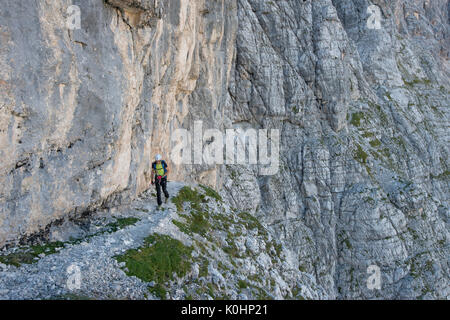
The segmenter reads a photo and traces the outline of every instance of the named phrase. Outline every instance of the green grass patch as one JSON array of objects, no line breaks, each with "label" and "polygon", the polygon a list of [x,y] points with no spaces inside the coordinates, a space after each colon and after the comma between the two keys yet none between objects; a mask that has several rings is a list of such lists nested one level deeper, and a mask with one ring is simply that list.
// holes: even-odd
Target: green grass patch
[{"label": "green grass patch", "polygon": [[416,78],[410,81],[408,81],[403,78],[403,81],[406,86],[412,87],[419,84],[429,85],[431,84],[431,80],[424,78],[425,79]]},{"label": "green grass patch", "polygon": [[349,239],[347,237],[344,241],[345,244],[348,249],[352,249],[352,246]]},{"label": "green grass patch", "polygon": [[405,151],[407,150],[406,145],[406,143],[404,139],[402,138],[404,137],[398,136],[400,137],[396,137],[392,138],[392,141],[396,144],[398,145],[401,150]]},{"label": "green grass patch", "polygon": [[369,138],[374,136],[374,133],[370,132],[365,132],[361,135],[365,138]]},{"label": "green grass patch", "polygon": [[171,221],[178,227],[181,232],[191,235],[194,233],[198,234],[204,237],[211,228],[211,225],[209,221],[209,216],[207,212],[201,211],[196,211],[192,210],[190,215],[184,215],[185,222],[174,220]]},{"label": "green grass patch", "polygon": [[[236,247],[234,243],[232,243],[232,244],[222,248],[223,251],[232,258],[241,258],[239,251]],[[231,258],[230,262],[233,264],[234,262]]]},{"label": "green grass patch", "polygon": [[259,300],[273,300],[273,297],[268,294],[267,293],[264,289],[255,286],[255,288],[257,291],[256,299],[257,298]]},{"label": "green grass patch", "polygon": [[179,277],[183,277],[191,269],[191,255],[193,248],[185,246],[181,242],[166,235],[158,234],[148,236],[145,240],[144,246],[138,249],[130,249],[125,254],[115,257],[118,262],[125,262],[127,270],[126,274],[130,276],[134,276],[146,282],[154,281],[156,285],[148,290],[160,298],[165,299],[167,287],[167,282],[174,279],[174,273]]},{"label": "green grass patch", "polygon": [[364,113],[362,112],[355,112],[354,114],[353,112],[350,122],[353,126],[358,127],[360,126],[361,119],[365,118],[364,117]]},{"label": "green grass patch", "polygon": [[208,271],[209,261],[207,259],[203,258],[201,263],[199,267],[199,277],[207,277],[208,275]]},{"label": "green grass patch", "polygon": [[112,233],[124,228],[127,226],[135,224],[140,219],[136,218],[131,217],[127,218],[119,218],[114,222],[106,225],[105,230],[86,236],[85,238],[75,239],[66,242],[56,241],[47,243],[40,245],[26,246],[18,248],[16,252],[8,254],[0,255],[0,262],[4,264],[12,265],[19,267],[23,264],[31,264],[38,261],[38,260],[42,254],[48,255],[57,253],[59,248],[64,248],[68,244],[78,244],[93,237],[107,232]]},{"label": "green grass patch", "polygon": [[202,212],[191,212],[190,226],[190,230],[194,233],[204,236],[211,227],[206,215]]},{"label": "green grass patch", "polygon": [[389,120],[388,122],[388,117],[381,107],[381,106],[372,102],[369,102],[369,106],[370,105],[373,111],[374,109],[382,126],[384,127],[388,126]]},{"label": "green grass patch", "polygon": [[248,287],[248,283],[247,282],[243,280],[239,280],[238,282],[238,286],[240,289],[244,289]]},{"label": "green grass patch", "polygon": [[204,195],[200,194],[198,191],[187,186],[185,186],[178,192],[177,196],[173,197],[172,200],[176,207],[178,212],[182,212],[183,210],[183,205],[186,201],[191,203],[191,208],[194,209],[199,210],[201,209],[200,204],[203,203],[207,202]]},{"label": "green grass patch", "polygon": [[369,155],[365,152],[364,151],[361,146],[357,144],[356,146],[357,148],[354,154],[354,158],[359,162],[362,164],[365,164],[367,160],[368,156]]},{"label": "green grass patch", "polygon": [[93,298],[88,296],[69,293],[67,294],[58,296],[51,298],[51,300],[96,300]]},{"label": "green grass patch", "polygon": [[62,242],[57,241],[41,245],[36,245],[28,247],[21,248],[16,252],[5,255],[0,255],[0,262],[4,264],[13,265],[19,268],[21,264],[31,264],[37,261],[40,254],[44,254],[46,255],[53,254],[57,252],[57,248],[62,248],[66,245]]},{"label": "green grass patch", "polygon": [[300,272],[302,272],[306,273],[307,271],[307,266],[303,265],[300,264],[298,268]]},{"label": "green grass patch", "polygon": [[47,244],[41,245],[31,246],[32,252],[35,256],[37,256],[42,253],[47,255],[56,253],[57,252],[57,248],[62,248],[64,247],[64,243],[59,241],[55,241],[57,242],[52,242]]},{"label": "green grass patch", "polygon": [[35,262],[35,256],[30,252],[15,252],[17,253],[13,253],[6,255],[4,255],[0,256],[0,262],[4,264],[12,265],[18,267],[23,263],[28,264]]},{"label": "green grass patch", "polygon": [[252,216],[250,213],[243,211],[245,212],[241,212],[237,215],[243,220],[245,220],[243,222],[247,228],[248,229],[253,229],[257,228],[259,230],[263,231],[264,229],[263,227],[256,217]]},{"label": "green grass patch", "polygon": [[175,226],[177,226],[180,231],[187,234],[191,234],[192,233],[188,225],[187,224],[173,219],[172,222]]},{"label": "green grass patch", "polygon": [[374,148],[376,148],[380,146],[381,145],[381,141],[377,139],[373,140],[368,143]]}]

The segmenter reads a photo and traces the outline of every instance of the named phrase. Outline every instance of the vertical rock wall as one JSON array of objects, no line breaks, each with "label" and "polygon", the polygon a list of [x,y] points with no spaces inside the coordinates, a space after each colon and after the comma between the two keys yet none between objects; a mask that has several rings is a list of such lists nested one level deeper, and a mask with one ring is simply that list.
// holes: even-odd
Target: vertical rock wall
[{"label": "vertical rock wall", "polygon": [[[155,152],[168,153],[171,147],[170,134],[178,127],[188,127],[193,115],[200,113],[213,119],[219,118],[234,53],[235,6],[229,1],[109,1],[92,0],[88,1],[6,1],[0,12],[0,86],[0,159],[0,245],[16,241],[22,236],[39,232],[51,222],[69,215],[79,214],[112,202],[118,203],[136,195],[148,187],[150,180],[149,167]],[[81,29],[70,30],[66,25],[71,13],[68,9],[71,4],[80,7]],[[181,179],[185,173],[181,168],[174,168],[172,178]]]}]

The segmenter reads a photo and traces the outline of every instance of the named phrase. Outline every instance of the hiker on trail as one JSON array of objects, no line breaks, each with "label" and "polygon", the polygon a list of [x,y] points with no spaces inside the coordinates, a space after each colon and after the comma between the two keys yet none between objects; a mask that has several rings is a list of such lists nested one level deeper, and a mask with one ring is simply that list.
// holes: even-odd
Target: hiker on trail
[{"label": "hiker on trail", "polygon": [[151,173],[152,178],[151,183],[156,184],[157,198],[158,207],[160,207],[162,203],[161,196],[161,186],[164,193],[165,197],[166,204],[169,198],[169,194],[167,190],[167,175],[169,172],[167,163],[163,160],[161,155],[157,153],[155,160],[152,164],[152,175]]}]

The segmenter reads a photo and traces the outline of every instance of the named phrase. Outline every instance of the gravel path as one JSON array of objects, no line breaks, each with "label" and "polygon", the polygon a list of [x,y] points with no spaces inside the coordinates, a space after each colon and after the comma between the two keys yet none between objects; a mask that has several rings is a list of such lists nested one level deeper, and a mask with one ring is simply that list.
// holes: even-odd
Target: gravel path
[{"label": "gravel path", "polygon": [[[175,206],[170,202],[163,205],[163,210],[156,210],[156,198],[150,194],[155,192],[152,187],[129,205],[119,208],[113,208],[109,213],[116,217],[135,217],[141,219],[137,223],[113,233],[107,233],[95,236],[77,244],[68,244],[57,253],[48,255],[31,264],[23,264],[19,267],[8,265],[0,264],[0,299],[46,299],[86,297],[98,299],[144,299],[148,296],[147,284],[136,278],[127,276],[121,269],[114,256],[122,253],[131,248],[139,247],[143,243],[143,239],[156,230],[162,228],[176,210]],[[173,197],[184,184],[171,181],[168,185],[169,192]]]}]

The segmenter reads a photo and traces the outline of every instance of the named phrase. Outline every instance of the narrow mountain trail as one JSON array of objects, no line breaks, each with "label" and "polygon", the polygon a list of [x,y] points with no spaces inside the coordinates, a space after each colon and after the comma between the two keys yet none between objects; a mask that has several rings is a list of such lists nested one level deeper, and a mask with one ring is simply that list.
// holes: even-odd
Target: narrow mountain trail
[{"label": "narrow mountain trail", "polygon": [[85,222],[88,230],[83,237],[69,237],[76,227],[60,226],[56,233],[64,241],[52,241],[39,245],[11,248],[0,252],[0,299],[243,299],[326,299],[327,295],[311,274],[302,271],[301,262],[285,248],[257,218],[244,211],[240,211],[226,203],[216,191],[204,185],[189,185],[177,182],[170,182],[167,187],[172,199],[157,210],[154,188],[150,188],[135,200],[127,204],[96,212]]},{"label": "narrow mountain trail", "polygon": [[[145,238],[151,234],[164,229],[176,211],[175,205],[170,201],[157,211],[155,198],[152,194],[155,188],[151,188],[130,204],[119,208],[113,208],[113,217],[139,218],[137,222],[115,232],[96,235],[73,244],[67,244],[56,253],[47,255],[32,264],[23,264],[18,267],[11,265],[0,264],[0,299],[52,299],[77,298],[84,297],[102,299],[143,299],[151,296],[147,288],[148,285],[137,278],[127,276],[114,256],[122,254],[128,250],[142,245]],[[174,196],[183,185],[176,182],[169,182],[168,188],[170,194]]]}]

